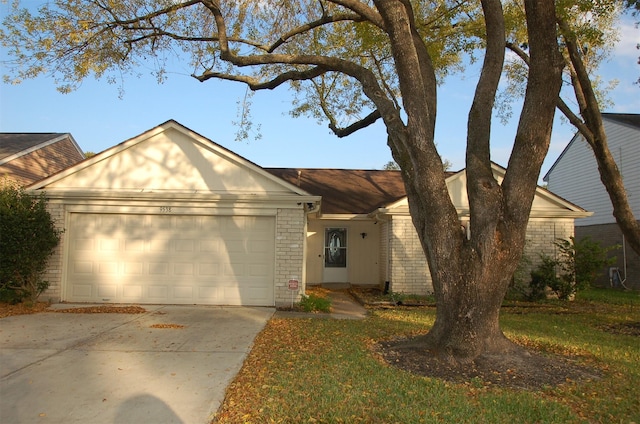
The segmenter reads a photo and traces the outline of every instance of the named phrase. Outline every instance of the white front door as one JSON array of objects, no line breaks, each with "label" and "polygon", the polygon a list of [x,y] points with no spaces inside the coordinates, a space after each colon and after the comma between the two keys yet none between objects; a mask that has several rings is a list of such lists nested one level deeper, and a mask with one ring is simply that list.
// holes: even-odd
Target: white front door
[{"label": "white front door", "polygon": [[342,228],[331,227],[325,228],[324,245],[324,258],[323,283],[337,283],[348,282],[347,253],[347,228]]}]

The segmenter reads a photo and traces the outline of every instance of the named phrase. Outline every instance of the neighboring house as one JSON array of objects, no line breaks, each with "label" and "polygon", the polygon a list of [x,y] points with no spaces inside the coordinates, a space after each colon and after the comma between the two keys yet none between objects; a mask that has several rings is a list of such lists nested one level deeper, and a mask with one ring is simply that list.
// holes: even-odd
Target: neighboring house
[{"label": "neighboring house", "polygon": [[[576,221],[575,235],[579,239],[589,236],[592,240],[601,242],[603,246],[621,246],[610,254],[616,256],[618,261],[615,267],[619,269],[620,278],[624,280],[626,271],[626,286],[640,289],[640,257],[626,244],[613,215],[613,208],[607,192],[601,181],[596,161],[592,151],[581,134],[577,132],[544,177],[550,190],[594,213],[591,217]],[[627,114],[603,113],[602,116],[610,150],[622,175],[629,203],[636,218],[640,217],[640,114]],[[608,286],[612,277],[615,285],[618,275],[608,269],[603,269],[598,283]]]},{"label": "neighboring house", "polygon": [[[315,169],[264,169],[173,121],[169,121],[29,187],[35,191],[46,190],[51,213],[65,232],[45,277],[52,284],[45,295],[56,301],[127,303],[243,305],[287,305],[305,291],[306,284],[341,282],[382,287],[387,281],[392,291],[422,293],[432,291],[426,262],[410,218],[402,180],[398,171],[368,171]],[[573,235],[573,219],[589,215],[585,211],[543,189],[538,189],[529,226],[529,249],[552,251],[554,238]],[[468,216],[464,171],[450,174],[447,181],[464,226]],[[493,167],[498,179],[505,172],[501,167]]]},{"label": "neighboring house", "polygon": [[83,160],[84,154],[71,135],[67,133],[0,133],[0,180],[5,178],[20,185],[25,186],[56,173]]}]

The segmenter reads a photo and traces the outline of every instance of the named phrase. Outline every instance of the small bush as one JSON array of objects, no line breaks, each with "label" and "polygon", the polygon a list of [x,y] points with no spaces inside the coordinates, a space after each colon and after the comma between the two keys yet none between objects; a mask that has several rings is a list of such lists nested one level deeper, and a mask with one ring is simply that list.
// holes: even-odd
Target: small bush
[{"label": "small bush", "polygon": [[591,241],[588,236],[577,242],[573,236],[569,240],[559,239],[554,243],[558,250],[558,258],[554,259],[541,253],[542,262],[531,274],[530,290],[528,298],[533,301],[545,298],[545,291],[548,286],[561,300],[567,300],[573,298],[577,292],[594,285],[598,273],[604,268],[614,263],[616,258],[607,258],[607,252],[617,246],[602,248],[599,243]]},{"label": "small bush", "polygon": [[589,236],[578,240],[571,236],[569,240],[559,239],[554,243],[559,249],[561,257],[560,264],[567,278],[571,279],[575,282],[577,289],[581,290],[590,286],[594,286],[599,273],[616,262],[616,257],[607,258],[608,251],[619,248],[619,246],[602,247],[600,243],[592,240]]},{"label": "small bush", "polygon": [[557,261],[545,254],[541,254],[541,263],[538,267],[531,271],[531,281],[529,287],[529,291],[526,298],[531,301],[538,301],[546,298],[546,287],[556,287],[560,284],[556,272]]},{"label": "small bush", "polygon": [[305,312],[330,312],[331,304],[330,299],[318,296],[313,294],[307,295],[302,295],[301,300],[299,303],[299,307]]},{"label": "small bush", "polygon": [[531,259],[527,254],[523,254],[514,273],[511,283],[505,296],[505,300],[528,300],[531,294],[530,279],[531,270],[532,263]]},{"label": "small bush", "polygon": [[9,288],[0,287],[0,303],[5,303],[13,305],[21,303],[25,299],[25,294]]},{"label": "small bush", "polygon": [[3,181],[0,185],[0,258],[0,294],[2,298],[14,303],[27,298],[33,301],[48,287],[49,283],[41,278],[46,268],[47,261],[59,242],[61,231],[57,229],[49,213],[46,208],[47,202],[44,194],[33,196],[27,193],[21,188]]}]

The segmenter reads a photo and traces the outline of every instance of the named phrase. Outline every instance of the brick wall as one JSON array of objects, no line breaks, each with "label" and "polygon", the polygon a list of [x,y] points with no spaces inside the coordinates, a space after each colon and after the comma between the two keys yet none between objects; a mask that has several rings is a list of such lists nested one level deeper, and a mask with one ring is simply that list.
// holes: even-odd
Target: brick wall
[{"label": "brick wall", "polygon": [[[293,295],[293,300],[297,301],[304,290],[303,272],[304,252],[305,222],[305,214],[303,209],[278,209],[276,220],[276,248],[275,283],[275,300],[276,306],[291,304]],[[297,293],[289,290],[288,283],[290,279],[295,279],[299,281],[299,289]]]},{"label": "brick wall", "polygon": [[[61,297],[63,258],[63,253],[67,235],[64,231],[61,235],[60,242],[49,259],[45,273],[43,275],[43,280],[48,281],[50,285],[48,289],[42,293],[40,300],[56,302],[60,301]],[[56,226],[60,230],[64,230],[64,204],[49,201],[47,208]]]},{"label": "brick wall", "polygon": [[574,224],[572,219],[559,219],[555,220],[543,219],[531,219],[528,225],[527,230],[525,249],[524,255],[529,259],[531,263],[528,269],[534,269],[541,261],[540,256],[541,252],[555,259],[558,250],[554,243],[558,239],[563,239],[567,240],[574,235]]},{"label": "brick wall", "polygon": [[[589,236],[594,241],[599,241],[603,247],[608,246],[621,246],[609,252],[609,257],[617,257],[617,262],[614,266],[619,267],[621,277],[624,278],[624,258],[626,252],[626,260],[627,280],[624,284],[629,288],[640,289],[640,257],[631,248],[627,243],[624,250],[622,249],[623,239],[621,232],[617,224],[604,224],[600,225],[575,227],[576,238],[579,239]],[[609,287],[609,278],[608,269],[602,269],[597,281],[597,284],[604,287]]]},{"label": "brick wall", "polygon": [[381,289],[385,289],[385,282],[390,280],[390,271],[388,268],[389,261],[388,260],[389,251],[388,234],[391,224],[391,222],[386,220],[379,222],[380,228],[380,234],[379,259],[378,263],[379,273],[379,284]]},{"label": "brick wall", "polygon": [[393,292],[402,293],[409,293],[423,295],[433,293],[433,288],[431,278],[423,251],[414,226],[410,217],[403,217],[394,217],[390,223],[391,227],[390,236],[390,288]]},{"label": "brick wall", "polygon": [[[401,293],[409,293],[422,295],[433,293],[433,286],[426,259],[413,224],[410,217],[394,217],[390,224],[392,228],[390,241],[391,245],[391,258],[390,269],[391,291]],[[529,271],[539,263],[539,252],[544,252],[548,255],[553,257],[555,253],[554,241],[558,238],[568,239],[573,233],[573,219],[531,219],[527,228],[527,240],[525,251],[531,262],[524,272],[528,275]]]}]

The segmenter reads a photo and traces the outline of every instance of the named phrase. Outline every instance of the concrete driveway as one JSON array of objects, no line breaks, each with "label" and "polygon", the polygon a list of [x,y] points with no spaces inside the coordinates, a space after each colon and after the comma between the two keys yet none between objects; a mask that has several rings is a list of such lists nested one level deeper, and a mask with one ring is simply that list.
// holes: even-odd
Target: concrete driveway
[{"label": "concrete driveway", "polygon": [[185,306],[145,306],[146,314],[76,314],[51,312],[0,319],[0,424],[23,423],[208,423],[222,402],[225,390],[240,368],[256,336],[275,311],[269,308]]}]

